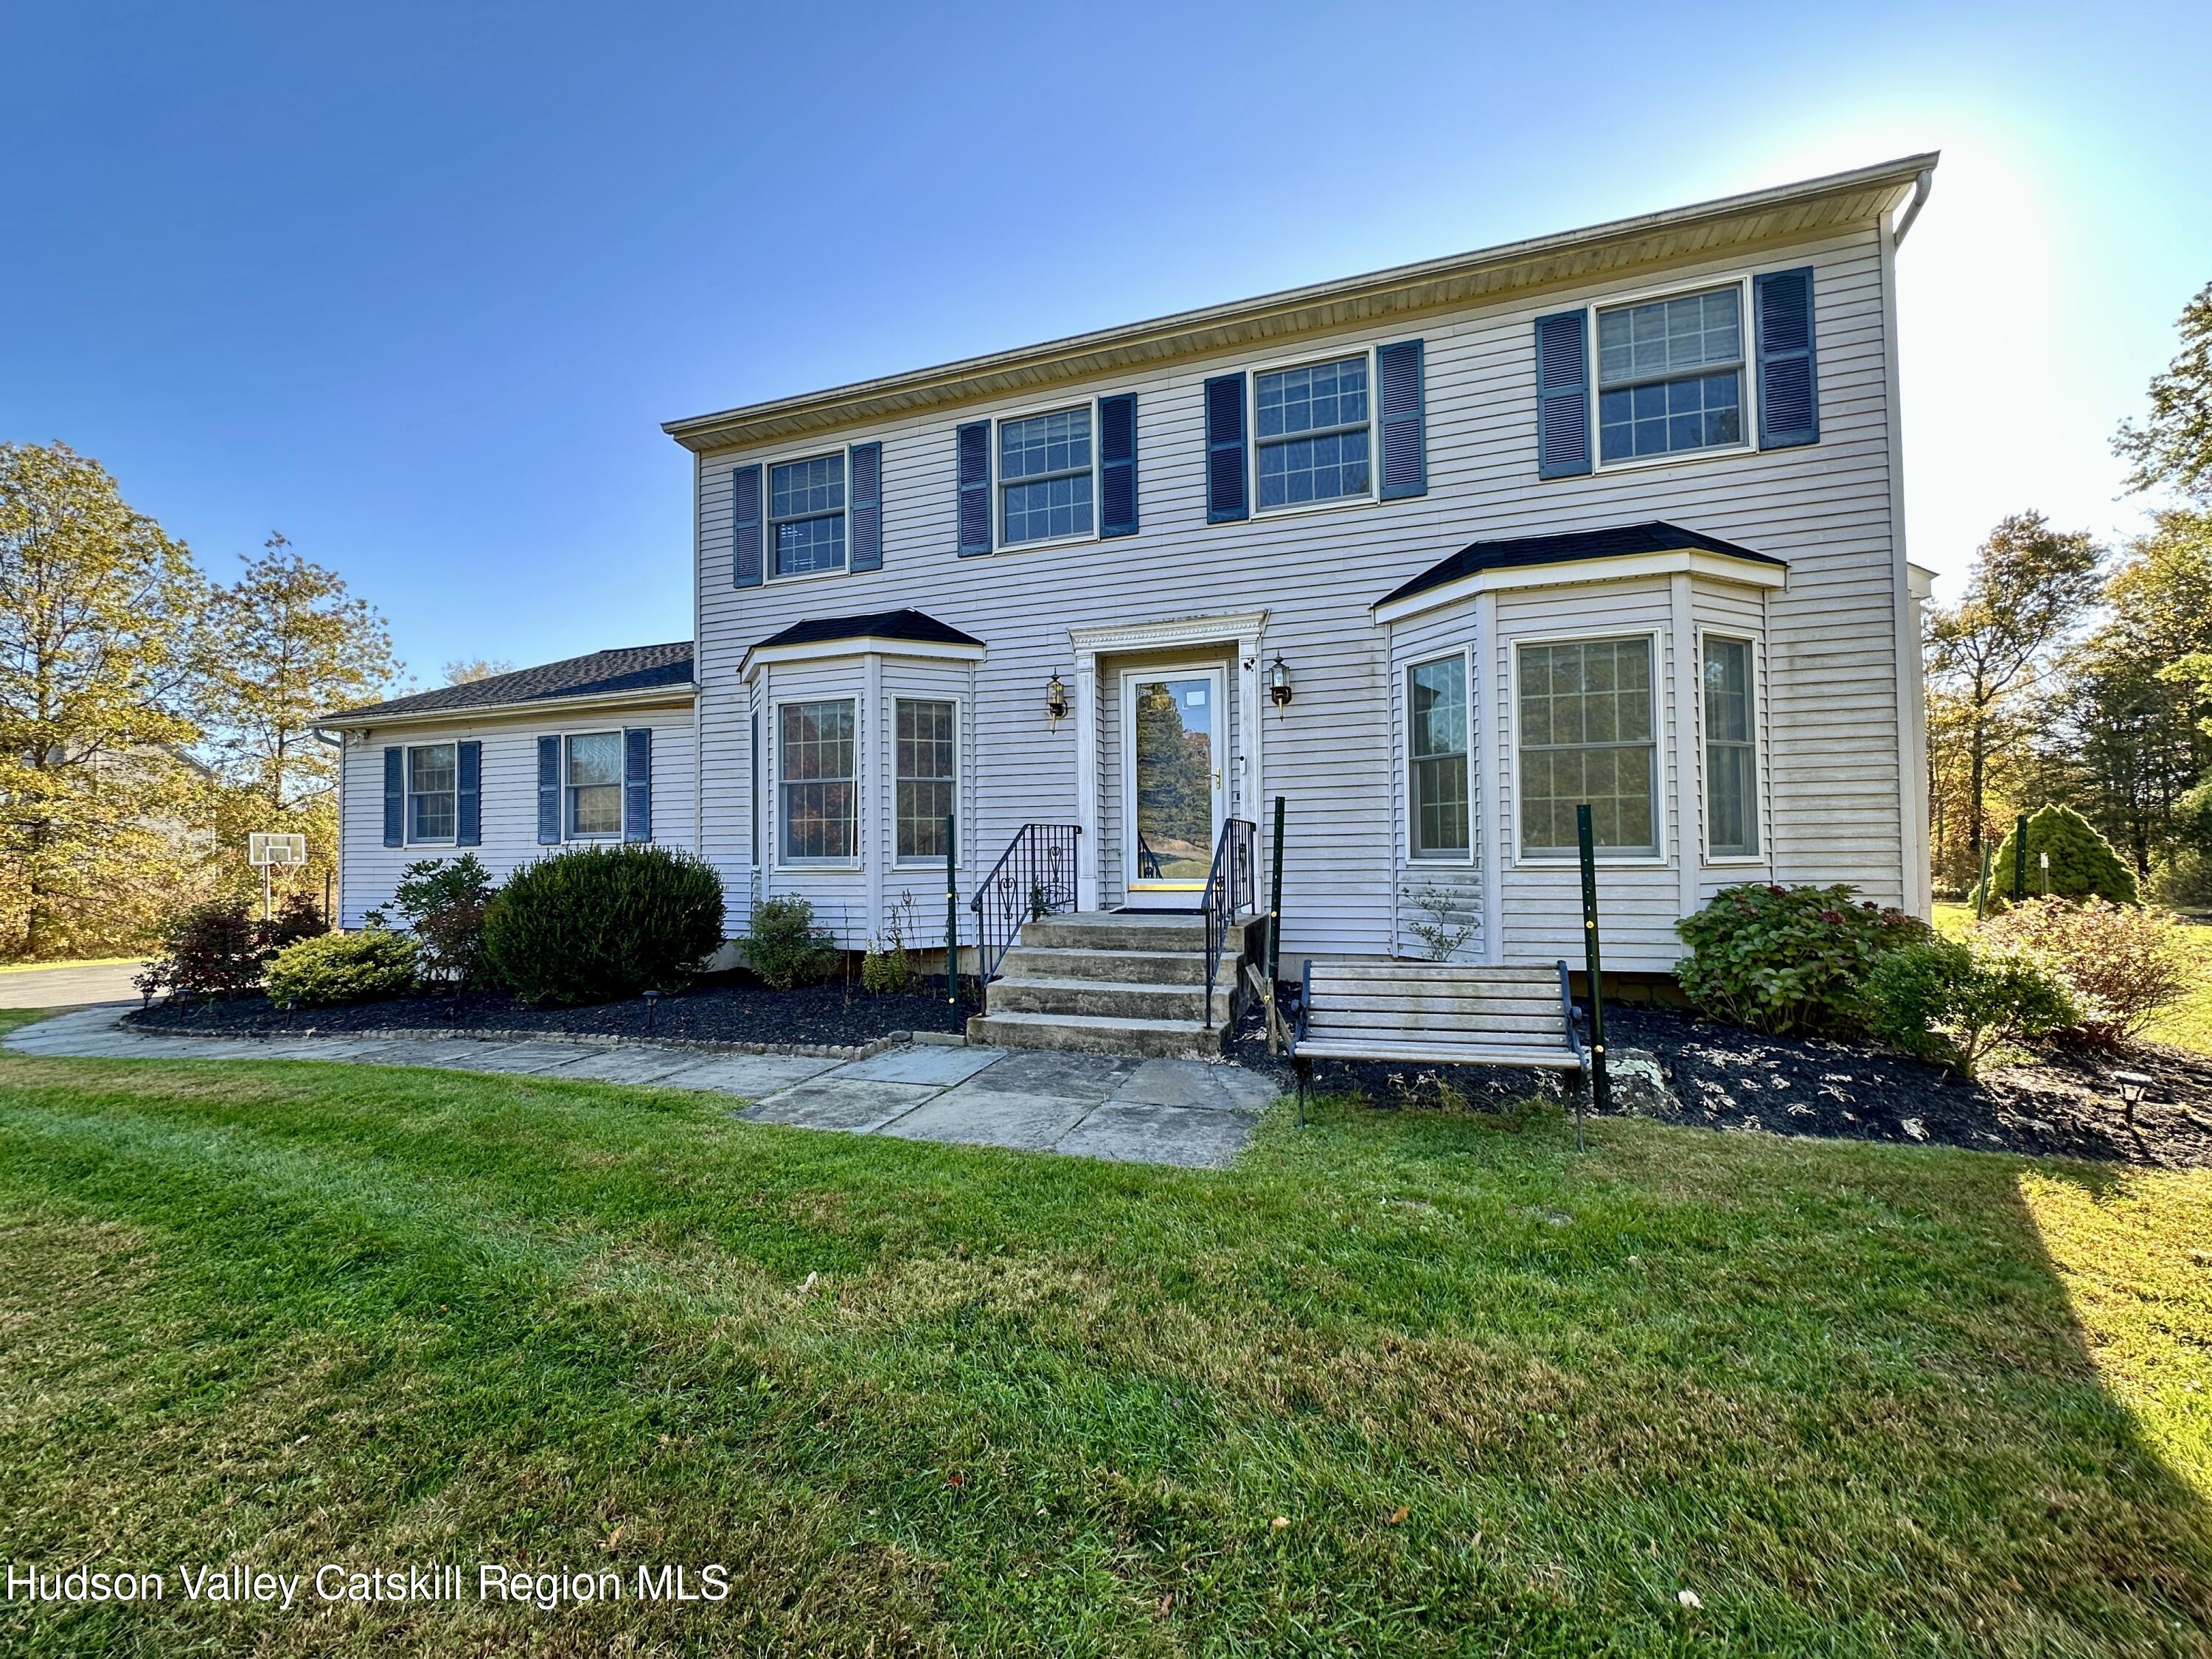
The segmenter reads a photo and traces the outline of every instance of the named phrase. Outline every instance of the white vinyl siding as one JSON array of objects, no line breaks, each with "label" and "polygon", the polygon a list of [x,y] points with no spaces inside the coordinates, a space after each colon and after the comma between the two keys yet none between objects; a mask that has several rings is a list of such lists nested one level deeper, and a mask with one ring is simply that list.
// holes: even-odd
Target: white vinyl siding
[{"label": "white vinyl siding", "polygon": [[[408,863],[465,850],[478,858],[495,881],[557,849],[538,841],[538,740],[606,730],[611,721],[652,729],[654,844],[696,851],[696,719],[688,703],[669,703],[581,716],[508,712],[412,726],[374,729],[365,741],[357,731],[343,734],[341,803],[343,837],[337,905],[341,927],[357,928],[366,910],[391,903],[393,890]],[[462,740],[480,742],[480,845],[457,850],[450,841],[392,848],[382,844],[383,751],[387,745],[451,744]],[[743,921],[745,880],[726,875],[732,924]]]},{"label": "white vinyl siding", "polygon": [[[1627,283],[1583,281],[1413,319],[1387,315],[1314,340],[1296,362],[1328,362],[1416,335],[1425,342],[1429,493],[1419,499],[1207,524],[1202,389],[1209,375],[1281,367],[1285,348],[1170,362],[1080,383],[1082,397],[1137,392],[1143,533],[1085,545],[1076,557],[1015,563],[956,557],[954,429],[962,420],[1015,418],[1051,405],[1034,390],[854,425],[844,438],[884,442],[884,569],[871,575],[738,591],[729,586],[731,467],[781,452],[766,445],[704,457],[697,469],[704,850],[740,892],[749,868],[751,689],[736,673],[746,647],[805,617],[912,606],[988,642],[984,661],[945,675],[946,695],[973,684],[963,715],[963,862],[987,871],[1024,823],[1078,820],[1078,754],[1094,754],[1097,822],[1079,844],[1106,902],[1118,897],[1113,744],[1119,692],[1103,670],[1090,705],[1091,736],[1042,714],[1043,687],[1056,672],[1078,687],[1069,629],[1267,608],[1260,664],[1284,656],[1297,690],[1287,709],[1261,704],[1255,751],[1233,755],[1231,811],[1267,828],[1273,795],[1286,796],[1285,960],[1311,952],[1388,956],[1404,947],[1399,878],[1406,854],[1402,665],[1469,644],[1437,631],[1395,662],[1369,606],[1470,540],[1587,531],[1663,519],[1788,560],[1786,591],[1696,596],[1699,619],[1760,641],[1762,866],[1775,880],[1845,880],[1885,904],[1904,900],[1896,560],[1882,257],[1873,228],[1683,267],[1683,286],[1719,286],[1750,271],[1814,265],[1822,441],[1798,449],[1706,453],[1695,465],[1625,468],[1551,482],[1536,478],[1533,319],[1623,298]],[[1502,961],[1546,962],[1581,951],[1573,863],[1520,861],[1513,837],[1507,654],[1476,659],[1475,865],[1500,884],[1486,949]],[[1500,595],[1499,639],[1667,629],[1665,584],[1613,583]],[[1604,881],[1608,965],[1663,972],[1680,956],[1678,873],[1619,866]],[[872,927],[866,884],[809,872],[773,880],[814,898],[826,924],[863,944]],[[1674,859],[1674,737],[1660,735],[1664,857]],[[775,669],[774,696],[800,695],[794,669]],[[1240,665],[1225,647],[1232,702],[1242,695]],[[888,772],[879,824],[890,857]],[[858,695],[856,667],[835,694]],[[1660,684],[1674,672],[1662,642]]]}]

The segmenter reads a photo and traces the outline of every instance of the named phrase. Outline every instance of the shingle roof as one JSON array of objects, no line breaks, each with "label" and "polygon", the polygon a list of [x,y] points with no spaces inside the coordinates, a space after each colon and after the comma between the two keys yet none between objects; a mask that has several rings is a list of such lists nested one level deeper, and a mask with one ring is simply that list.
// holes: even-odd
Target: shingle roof
[{"label": "shingle roof", "polygon": [[872,637],[957,646],[981,646],[984,642],[918,610],[902,609],[858,616],[803,620],[752,646],[751,650]]},{"label": "shingle roof", "polygon": [[1473,543],[1406,582],[1376,603],[1380,605],[1408,598],[1482,571],[1526,567],[1690,549],[1785,568],[1787,562],[1705,534],[1659,520],[1596,531]]},{"label": "shingle roof", "polygon": [[481,709],[562,699],[688,687],[692,684],[694,647],[689,641],[607,650],[366,706],[335,711],[322,718],[325,724],[349,724],[379,717]]}]

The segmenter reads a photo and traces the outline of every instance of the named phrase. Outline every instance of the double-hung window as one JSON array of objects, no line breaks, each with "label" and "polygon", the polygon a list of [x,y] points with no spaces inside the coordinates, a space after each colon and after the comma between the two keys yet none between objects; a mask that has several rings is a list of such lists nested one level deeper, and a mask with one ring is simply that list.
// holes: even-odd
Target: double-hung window
[{"label": "double-hung window", "polygon": [[1656,858],[1659,851],[1656,744],[1652,639],[1639,636],[1521,644],[1516,657],[1521,851],[1532,858],[1571,857],[1577,850],[1577,806],[1591,805],[1595,849],[1601,854]]},{"label": "double-hung window", "polygon": [[852,699],[783,704],[779,710],[779,757],[781,858],[785,863],[849,860],[857,855],[856,793],[856,705]]},{"label": "double-hung window", "polygon": [[782,577],[843,569],[847,564],[846,459],[842,452],[770,466],[769,514],[772,575]]},{"label": "double-hung window", "polygon": [[413,842],[450,842],[455,838],[457,821],[456,746],[450,743],[411,747],[407,750],[407,839]]},{"label": "double-hung window", "polygon": [[1412,666],[1407,672],[1411,853],[1414,859],[1464,859],[1469,852],[1469,813],[1467,678],[1464,657],[1456,655]]},{"label": "double-hung window", "polygon": [[1741,286],[1731,286],[1598,311],[1596,319],[1600,459],[1604,465],[1686,452],[1741,446],[1746,432]]},{"label": "double-hung window", "polygon": [[1707,829],[1709,854],[1719,858],[1751,858],[1759,854],[1757,766],[1753,682],[1753,647],[1747,640],[1709,636],[1703,643],[1703,684],[1707,769]]},{"label": "double-hung window", "polygon": [[1095,517],[1091,410],[1086,406],[999,423],[1000,443],[1000,544],[1007,545],[1091,534]]},{"label": "double-hung window", "polygon": [[1257,452],[1257,505],[1262,510],[1370,495],[1371,446],[1369,358],[1363,354],[1335,362],[1259,374],[1255,376],[1255,437]]},{"label": "double-hung window", "polygon": [[895,781],[896,857],[901,862],[942,860],[945,855],[945,820],[956,809],[957,707],[952,702],[901,699],[895,702]]},{"label": "double-hung window", "polygon": [[564,818],[567,836],[573,839],[619,837],[623,831],[623,736],[619,731],[568,736],[565,741]]}]

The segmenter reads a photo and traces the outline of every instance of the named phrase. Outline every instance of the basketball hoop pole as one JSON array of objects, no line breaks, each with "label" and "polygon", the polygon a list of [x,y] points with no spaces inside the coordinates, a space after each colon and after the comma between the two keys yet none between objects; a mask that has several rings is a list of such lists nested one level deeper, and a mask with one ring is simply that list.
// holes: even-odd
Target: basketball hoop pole
[{"label": "basketball hoop pole", "polygon": [[264,862],[264,923],[273,919],[272,896],[272,865]]}]

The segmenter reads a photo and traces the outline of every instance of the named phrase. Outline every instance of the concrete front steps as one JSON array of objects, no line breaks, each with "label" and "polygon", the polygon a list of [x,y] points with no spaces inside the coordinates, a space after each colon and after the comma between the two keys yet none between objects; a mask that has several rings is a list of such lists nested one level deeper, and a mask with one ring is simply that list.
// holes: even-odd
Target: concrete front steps
[{"label": "concrete front steps", "polygon": [[1205,922],[1198,915],[1120,911],[1055,915],[1027,921],[986,993],[986,1012],[970,1018],[966,1032],[971,1044],[1164,1058],[1219,1059],[1242,1005],[1241,968],[1250,919],[1231,925],[1225,940],[1213,996],[1213,1028],[1206,1027]]}]

